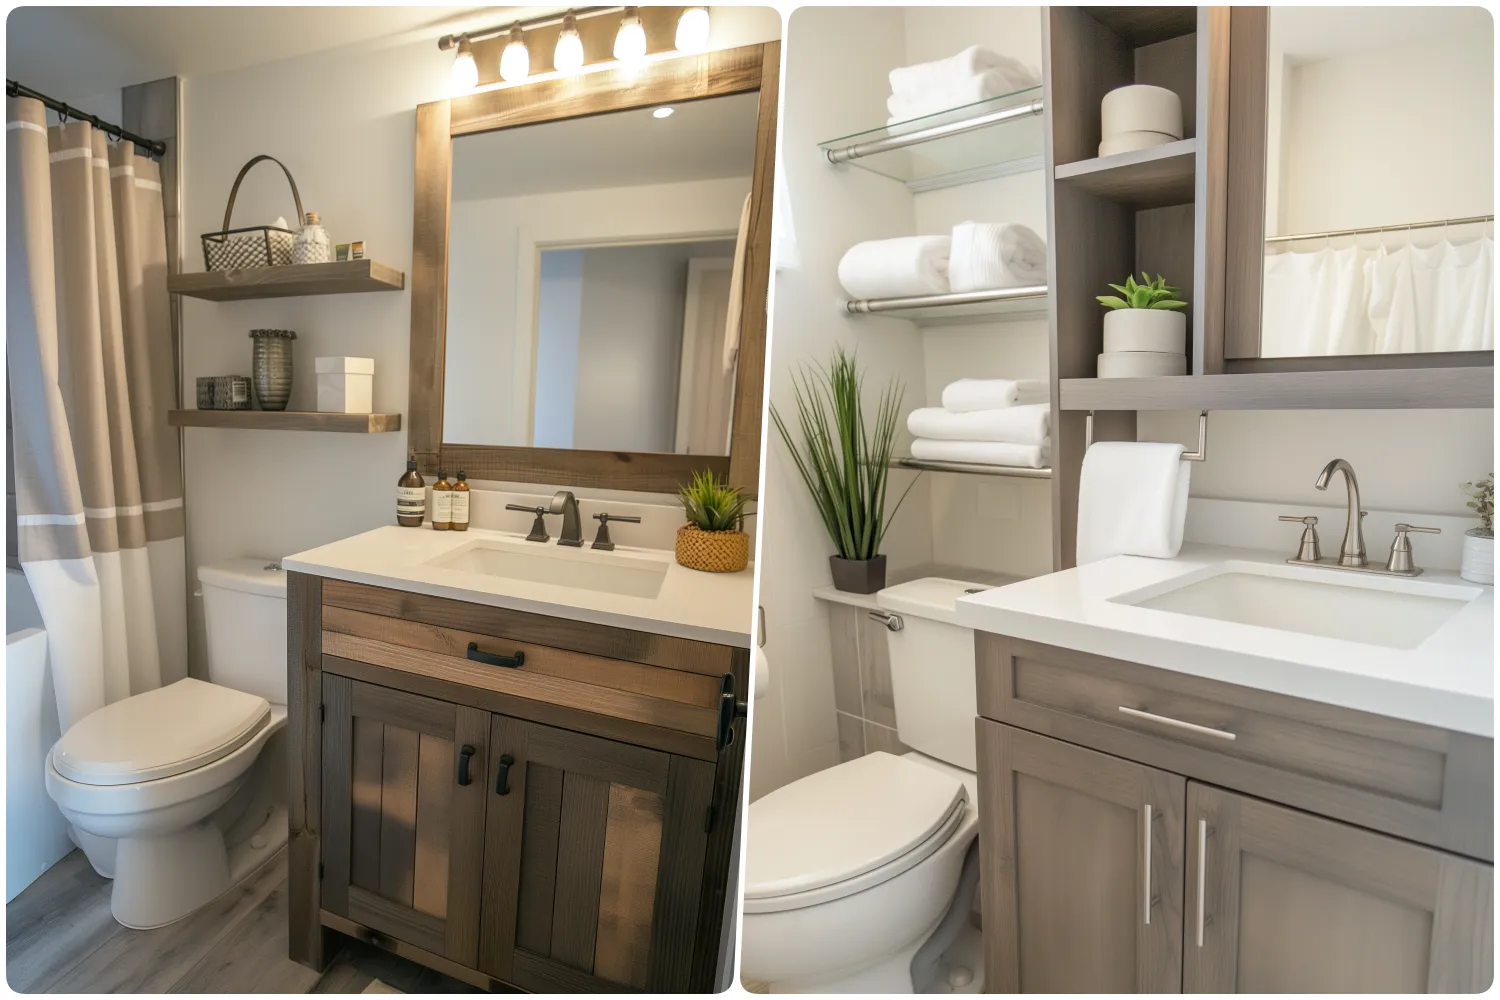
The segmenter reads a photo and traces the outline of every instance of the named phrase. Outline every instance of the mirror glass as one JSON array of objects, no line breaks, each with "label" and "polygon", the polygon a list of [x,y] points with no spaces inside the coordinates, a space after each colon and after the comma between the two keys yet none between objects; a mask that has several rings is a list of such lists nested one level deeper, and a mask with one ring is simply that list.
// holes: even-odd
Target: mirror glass
[{"label": "mirror glass", "polygon": [[738,247],[752,182],[758,95],[751,93],[607,114],[458,137],[453,140],[446,325],[443,430],[444,443],[640,452],[728,455],[739,311],[730,307]]},{"label": "mirror glass", "polygon": [[1269,17],[1265,245],[1261,357],[1277,357],[1493,350],[1494,30],[1489,13],[1478,7],[1271,7]]}]

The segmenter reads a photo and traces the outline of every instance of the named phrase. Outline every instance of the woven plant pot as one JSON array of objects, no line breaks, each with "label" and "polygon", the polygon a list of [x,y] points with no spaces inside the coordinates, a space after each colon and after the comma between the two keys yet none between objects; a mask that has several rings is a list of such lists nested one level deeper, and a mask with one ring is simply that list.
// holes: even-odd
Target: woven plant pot
[{"label": "woven plant pot", "polygon": [[749,547],[747,534],[741,531],[706,532],[688,523],[679,528],[676,537],[675,553],[677,562],[687,568],[707,572],[737,572],[745,569],[748,563]]}]

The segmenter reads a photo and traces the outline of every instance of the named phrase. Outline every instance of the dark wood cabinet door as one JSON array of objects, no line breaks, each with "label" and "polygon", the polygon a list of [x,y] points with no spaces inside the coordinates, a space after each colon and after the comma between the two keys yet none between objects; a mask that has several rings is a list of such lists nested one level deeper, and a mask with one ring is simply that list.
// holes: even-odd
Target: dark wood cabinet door
[{"label": "dark wood cabinet door", "polygon": [[489,713],[325,673],[323,677],[322,908],[440,957],[472,968],[477,963]]},{"label": "dark wood cabinet door", "polygon": [[977,720],[981,840],[982,894],[988,987],[995,992],[1179,992],[1182,966],[1184,778],[1169,773],[982,719]]},{"label": "dark wood cabinet door", "polygon": [[1488,989],[1493,973],[1493,870],[1489,865],[1194,782],[1188,793],[1189,884],[1184,983],[1191,992],[1336,992],[1479,992]]},{"label": "dark wood cabinet door", "polygon": [[534,992],[638,990],[669,992],[689,990],[695,948],[717,948],[718,941],[696,942],[714,767],[712,763],[497,715],[491,725],[480,970]]}]

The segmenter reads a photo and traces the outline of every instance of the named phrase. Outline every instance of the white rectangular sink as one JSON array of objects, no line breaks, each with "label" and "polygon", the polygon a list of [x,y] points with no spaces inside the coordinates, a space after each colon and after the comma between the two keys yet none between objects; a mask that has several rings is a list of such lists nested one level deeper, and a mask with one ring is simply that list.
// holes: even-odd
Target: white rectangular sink
[{"label": "white rectangular sink", "polygon": [[1415,579],[1358,574],[1346,571],[1246,562],[1224,562],[1167,582],[1110,599],[1114,603],[1259,627],[1406,650],[1416,649],[1447,621],[1484,592],[1479,588],[1427,582]]},{"label": "white rectangular sink", "polygon": [[649,599],[655,599],[660,592],[669,568],[667,559],[655,559],[619,552],[609,552],[539,543],[493,539],[478,539],[468,545],[427,561],[425,566],[547,585]]}]

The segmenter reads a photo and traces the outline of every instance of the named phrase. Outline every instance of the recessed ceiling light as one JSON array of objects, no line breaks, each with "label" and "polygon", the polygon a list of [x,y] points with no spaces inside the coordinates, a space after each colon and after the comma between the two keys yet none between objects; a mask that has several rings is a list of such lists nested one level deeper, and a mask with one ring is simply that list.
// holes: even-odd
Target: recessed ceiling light
[{"label": "recessed ceiling light", "polygon": [[675,109],[672,107],[659,107],[652,112],[653,117],[659,119],[665,119],[673,114]]}]

